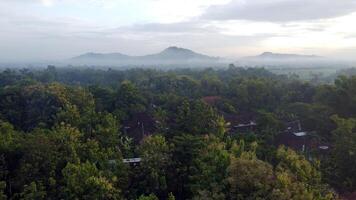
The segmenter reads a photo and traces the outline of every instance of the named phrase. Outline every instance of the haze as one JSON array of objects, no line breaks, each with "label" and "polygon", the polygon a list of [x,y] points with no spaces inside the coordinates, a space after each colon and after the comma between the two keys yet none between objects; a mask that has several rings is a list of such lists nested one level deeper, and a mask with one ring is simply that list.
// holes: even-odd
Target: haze
[{"label": "haze", "polygon": [[266,51],[275,52],[326,56],[332,58],[352,58],[356,51],[356,27],[354,23],[356,19],[356,1],[350,0],[231,0],[97,0],[0,0],[0,62],[15,62],[57,60],[67,59],[88,52],[98,52],[103,53],[118,52],[130,55],[143,55],[155,53],[170,46],[178,46],[190,49],[208,55],[235,58],[259,54]]}]

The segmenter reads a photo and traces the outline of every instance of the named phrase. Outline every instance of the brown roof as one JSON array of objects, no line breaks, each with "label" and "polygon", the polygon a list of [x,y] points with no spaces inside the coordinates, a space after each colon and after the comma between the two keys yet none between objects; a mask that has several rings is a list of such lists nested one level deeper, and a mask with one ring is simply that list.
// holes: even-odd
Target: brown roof
[{"label": "brown roof", "polygon": [[233,126],[236,126],[240,124],[250,124],[250,122],[256,122],[256,115],[253,113],[248,113],[234,114],[230,114],[224,113],[223,116],[226,122],[230,123],[232,127]]},{"label": "brown roof", "polygon": [[202,102],[203,101],[208,104],[210,105],[214,105],[222,98],[219,96],[206,96],[202,98]]},{"label": "brown roof", "polygon": [[341,199],[346,200],[356,200],[356,192],[351,192],[353,193],[346,193],[341,195]]},{"label": "brown roof", "polygon": [[275,144],[277,147],[281,145],[283,145],[291,148],[295,150],[299,151],[303,149],[303,145],[305,145],[305,148],[310,149],[317,149],[319,145],[319,142],[314,138],[308,135],[302,136],[296,136],[296,134],[288,132],[283,132],[276,136],[275,140]]}]

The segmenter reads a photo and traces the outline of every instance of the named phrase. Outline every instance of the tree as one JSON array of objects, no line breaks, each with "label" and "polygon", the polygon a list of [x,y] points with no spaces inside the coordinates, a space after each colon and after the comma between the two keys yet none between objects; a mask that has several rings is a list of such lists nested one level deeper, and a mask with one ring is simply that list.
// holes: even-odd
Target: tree
[{"label": "tree", "polygon": [[318,163],[311,163],[304,158],[304,156],[298,154],[292,150],[284,147],[280,147],[277,151],[277,159],[279,163],[277,164],[276,169],[277,185],[272,193],[276,199],[278,197],[283,199],[287,198],[292,199],[317,199],[330,200],[336,198],[335,194],[330,190],[328,186],[322,183],[321,174],[318,168]]},{"label": "tree", "polygon": [[18,152],[21,145],[21,134],[13,129],[15,128],[9,123],[0,120],[0,199],[7,199],[6,195],[12,195],[12,187],[13,177],[17,175],[14,172],[18,165],[19,155],[22,155]]},{"label": "tree", "polygon": [[55,85],[51,85],[33,84],[35,85],[20,86],[7,89],[2,95],[2,101],[0,105],[3,106],[2,112],[8,121],[25,131],[30,131],[39,126],[51,127],[55,122],[55,117],[58,112],[64,107],[65,101],[62,96],[58,96],[58,91],[64,90],[63,86]]},{"label": "tree", "polygon": [[120,86],[117,92],[116,97],[114,104],[114,112],[120,117],[118,118],[124,119],[128,118],[131,115],[135,113],[141,112],[145,110],[145,104],[146,104],[145,100],[141,94],[139,90],[132,82],[128,81],[123,81]]},{"label": "tree", "polygon": [[148,196],[141,195],[138,199],[139,200],[160,200],[157,198],[158,197],[153,194],[151,194]]},{"label": "tree", "polygon": [[318,167],[317,163],[314,165],[305,159],[304,156],[298,154],[292,150],[287,148],[281,147],[277,150],[277,159],[278,161],[277,170],[282,171],[287,171],[294,175],[297,180],[310,185],[316,185],[321,183],[321,175],[317,168]]},{"label": "tree", "polygon": [[41,187],[43,186],[47,192],[48,197],[55,197],[59,194],[56,188],[60,182],[62,176],[60,172],[68,162],[79,162],[78,151],[80,144],[79,138],[81,134],[78,130],[67,125],[63,125],[56,127],[52,130],[42,129],[37,129],[31,133],[24,136],[23,140],[21,140],[20,146],[17,152],[21,153],[18,162],[18,168],[13,169],[16,175],[14,179],[17,180],[11,185],[16,189],[22,188],[23,184],[30,186],[33,181],[37,184],[41,183]]},{"label": "tree", "polygon": [[190,182],[190,177],[194,175],[197,171],[196,167],[195,159],[197,159],[201,152],[201,150],[205,145],[201,137],[188,134],[183,134],[178,136],[173,137],[172,142],[174,146],[172,149],[172,164],[174,167],[171,172],[169,177],[170,181],[170,191],[175,191],[176,197],[179,199],[186,199],[192,197],[192,192]]},{"label": "tree", "polygon": [[193,191],[194,197],[193,199],[203,199],[222,200],[226,198],[225,194],[227,193],[227,184],[226,180],[227,176],[227,169],[229,165],[230,159],[228,151],[227,151],[224,143],[220,141],[217,137],[211,135],[204,138],[204,142],[207,144],[201,151],[200,155],[195,159],[196,167],[196,172],[191,176],[190,180],[191,190]]},{"label": "tree", "polygon": [[17,144],[19,138],[19,134],[15,131],[13,125],[7,122],[4,122],[0,120],[0,153],[4,153],[4,152],[12,149],[17,146],[16,142]]},{"label": "tree", "polygon": [[45,69],[41,75],[40,80],[43,82],[47,82],[47,83],[56,81],[58,77],[57,71],[55,66],[51,65],[48,65],[46,69]]},{"label": "tree", "polygon": [[97,169],[94,164],[88,162],[76,164],[68,163],[66,167],[62,171],[64,177],[65,185],[63,189],[64,193],[62,198],[71,199],[107,199],[109,200],[120,199],[120,190],[114,187],[115,182],[117,178],[115,177],[105,177],[102,172]]},{"label": "tree", "polygon": [[269,194],[273,187],[273,177],[274,179],[273,169],[271,165],[255,158],[249,158],[242,157],[240,158],[233,158],[229,167],[229,176],[228,180],[230,185],[230,198],[238,200],[249,199],[268,199]]},{"label": "tree", "polygon": [[85,120],[86,128],[83,130],[89,130],[85,133],[84,137],[87,139],[93,139],[99,142],[99,146],[100,145],[105,148],[115,148],[121,145],[121,148],[123,144],[119,143],[121,142],[121,137],[123,137],[121,134],[120,130],[121,126],[120,127],[119,121],[115,116],[109,113],[92,113],[90,117],[89,116],[87,120]]},{"label": "tree", "polygon": [[46,193],[42,185],[40,184],[36,184],[35,182],[31,182],[29,185],[25,185],[24,188],[23,192],[19,195],[21,199],[26,200],[42,200],[46,199]]},{"label": "tree", "polygon": [[322,103],[320,104],[326,105],[332,108],[334,114],[337,114],[343,117],[356,117],[356,97],[356,76],[347,77],[345,76],[340,76],[334,81],[334,85],[324,85],[319,87],[316,95],[315,96],[316,101]]},{"label": "tree", "polygon": [[90,93],[92,93],[95,100],[96,111],[103,112],[107,111],[108,112],[112,111],[112,105],[114,101],[114,92],[112,89],[108,88],[99,85],[95,85],[93,86],[89,86]]},{"label": "tree", "polygon": [[201,83],[202,93],[206,96],[219,95],[221,94],[224,88],[224,84],[223,83],[218,77],[209,75],[206,75],[202,78]]},{"label": "tree", "polygon": [[173,194],[171,193],[169,193],[168,198],[168,200],[175,200],[175,198]]},{"label": "tree", "polygon": [[275,199],[282,200],[290,199],[297,200],[306,200],[321,199],[323,198],[318,198],[313,195],[313,193],[309,192],[307,189],[306,185],[300,182],[296,181],[293,177],[293,175],[286,172],[277,172],[276,175],[276,179],[274,187],[269,196],[269,198],[275,200]]},{"label": "tree", "polygon": [[148,194],[152,193],[160,197],[167,197],[167,176],[169,164],[171,163],[171,156],[169,151],[169,147],[164,137],[159,135],[149,136],[144,139],[139,147],[139,153],[142,160],[139,170],[140,172],[140,177],[144,177],[144,181],[141,181],[140,187],[143,189],[144,193]]},{"label": "tree", "polygon": [[308,199],[312,200],[315,199],[326,200],[337,199],[336,195],[325,185],[321,181],[320,172],[310,163],[292,150],[282,147],[278,149],[276,156],[278,160],[276,167],[273,166],[256,158],[253,151],[248,152],[244,152],[238,157],[233,157],[229,169],[229,176],[228,180],[230,184],[230,199],[264,199],[277,200],[294,199],[292,200]]},{"label": "tree", "polygon": [[196,101],[190,102],[186,100],[178,107],[178,112],[176,118],[176,129],[182,132],[190,133],[199,135],[212,133],[216,133],[218,117],[219,117],[213,109],[209,106],[201,101]]},{"label": "tree", "polygon": [[275,115],[272,113],[261,111],[260,110],[258,120],[257,118],[258,130],[259,134],[261,134],[266,140],[271,139],[272,139],[282,130],[283,124],[277,119],[276,115]]},{"label": "tree", "polygon": [[276,83],[272,80],[264,78],[237,78],[229,83],[229,96],[236,102],[235,107],[240,108],[259,109],[264,108],[262,109],[267,109],[274,108],[279,103],[279,99],[276,99],[281,95],[275,94],[281,92],[275,87]]},{"label": "tree", "polygon": [[326,167],[326,172],[331,183],[336,187],[346,189],[353,192],[356,188],[356,171],[355,167],[350,167],[356,165],[356,134],[355,130],[356,126],[356,119],[352,118],[348,119],[344,119],[339,117],[335,115],[331,118],[336,123],[337,127],[333,132],[334,146],[332,149],[330,158],[322,165]]},{"label": "tree", "polygon": [[6,186],[6,182],[2,181],[0,181],[0,200],[6,200],[7,198],[6,194],[5,193]]}]

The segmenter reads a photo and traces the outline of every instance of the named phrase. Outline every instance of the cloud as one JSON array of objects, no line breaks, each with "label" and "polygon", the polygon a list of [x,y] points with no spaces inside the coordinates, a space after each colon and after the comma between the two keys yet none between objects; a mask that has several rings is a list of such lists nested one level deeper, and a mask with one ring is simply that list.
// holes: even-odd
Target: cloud
[{"label": "cloud", "polygon": [[356,0],[247,0],[233,0],[229,3],[224,5],[214,5],[209,7],[202,16],[203,19],[218,20],[245,20],[258,21],[281,22],[301,21],[308,20],[314,20],[332,18],[347,15],[356,11]]},{"label": "cloud", "polygon": [[0,61],[7,59],[62,59],[67,58],[90,51],[101,52],[119,52],[132,55],[142,55],[157,52],[171,45],[186,47],[208,55],[221,56],[244,56],[258,54],[263,51],[293,52],[298,50],[311,49],[306,54],[321,54],[328,49],[352,48],[356,46],[356,26],[352,26],[356,19],[355,6],[356,0],[233,0],[196,0],[192,3],[188,0],[14,0],[8,1],[0,0],[0,57]]},{"label": "cloud", "polygon": [[236,55],[248,55],[258,53],[252,49],[258,49],[261,42],[268,38],[277,36],[273,34],[224,34],[225,28],[216,26],[208,21],[198,21],[190,21],[166,24],[166,23],[137,24],[130,26],[125,26],[110,30],[103,30],[99,35],[105,35],[109,38],[117,38],[131,40],[135,40],[135,43],[140,42],[142,48],[136,49],[126,48],[123,53],[127,53],[133,55],[157,52],[169,46],[178,46],[193,49],[204,54],[225,57],[236,57]]},{"label": "cloud", "polygon": [[237,54],[250,54],[252,47],[257,47],[259,42],[266,38],[271,37],[264,35],[243,35],[227,35],[223,33],[223,27],[218,27],[208,21],[200,20],[193,20],[174,23],[146,23],[123,26],[119,26],[115,28],[95,26],[97,24],[88,24],[84,21],[76,20],[71,18],[49,19],[28,15],[24,17],[11,15],[7,12],[7,19],[3,21],[0,18],[0,26],[4,27],[0,35],[0,51],[7,52],[0,55],[0,61],[5,60],[19,60],[17,59],[29,60],[62,59],[69,58],[87,52],[119,52],[131,55],[143,55],[156,52],[173,45],[192,49],[209,55],[220,56],[233,56]]},{"label": "cloud", "polygon": [[41,1],[44,6],[48,6],[48,7],[52,6],[54,2],[52,1],[54,0],[41,0]]},{"label": "cloud", "polygon": [[216,26],[213,25],[206,21],[202,21],[192,20],[191,21],[187,21],[172,23],[152,23],[136,24],[128,26],[119,27],[114,31],[124,32],[128,32],[147,33],[151,33],[178,34],[197,34],[214,33],[219,32],[221,29]]}]

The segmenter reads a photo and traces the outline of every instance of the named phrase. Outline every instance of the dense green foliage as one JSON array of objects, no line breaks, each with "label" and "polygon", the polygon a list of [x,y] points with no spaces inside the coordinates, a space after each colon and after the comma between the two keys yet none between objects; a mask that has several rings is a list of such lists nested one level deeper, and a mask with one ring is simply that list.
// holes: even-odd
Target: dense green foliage
[{"label": "dense green foliage", "polygon": [[[44,70],[6,70],[0,73],[0,199],[135,199],[146,200],[171,199],[218,200],[231,199],[235,200],[244,199],[298,200],[313,199],[321,200],[338,199],[337,192],[356,191],[356,77],[338,77],[333,84],[315,84],[299,80],[293,76],[276,75],[263,69],[231,67],[225,70],[206,69],[202,70],[184,69],[165,71],[142,69],[133,69],[124,71],[49,67]],[[320,143],[327,144],[331,148],[325,153],[317,150],[306,152],[275,145],[276,138],[285,130],[285,122],[300,120],[305,130],[311,133]],[[258,128],[245,133],[234,132],[224,116],[243,116],[247,113],[254,115]],[[141,158],[140,164],[128,164],[123,162],[123,158]],[[128,126],[138,126],[137,130],[129,132]],[[212,102],[204,101],[204,97],[216,99]]]}]

